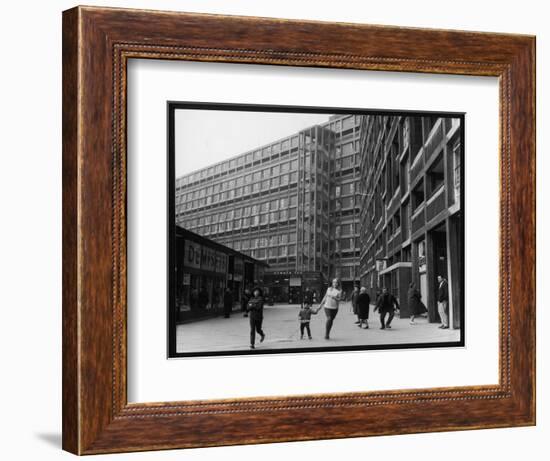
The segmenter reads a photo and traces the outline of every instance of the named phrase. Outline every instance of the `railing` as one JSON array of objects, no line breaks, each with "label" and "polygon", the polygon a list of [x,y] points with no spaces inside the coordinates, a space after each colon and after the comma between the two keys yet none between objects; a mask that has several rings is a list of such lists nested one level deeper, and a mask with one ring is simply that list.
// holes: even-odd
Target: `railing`
[{"label": "railing", "polygon": [[390,200],[389,204],[386,207],[386,215],[389,216],[393,215],[396,210],[400,205],[401,201],[400,200],[400,186],[398,186],[395,191],[395,192]]},{"label": "railing", "polygon": [[445,187],[441,186],[435,193],[427,202],[427,220],[429,221],[434,218],[438,214],[445,209],[445,195],[444,193]]},{"label": "railing", "polygon": [[435,149],[443,140],[445,135],[443,129],[442,119],[440,117],[437,121],[432,129],[424,146],[424,150],[427,154],[427,159],[433,154]]},{"label": "railing", "polygon": [[423,149],[420,149],[418,153],[415,158],[414,158],[410,168],[410,182],[413,183],[416,178],[420,173],[422,170],[424,166],[423,155]]}]

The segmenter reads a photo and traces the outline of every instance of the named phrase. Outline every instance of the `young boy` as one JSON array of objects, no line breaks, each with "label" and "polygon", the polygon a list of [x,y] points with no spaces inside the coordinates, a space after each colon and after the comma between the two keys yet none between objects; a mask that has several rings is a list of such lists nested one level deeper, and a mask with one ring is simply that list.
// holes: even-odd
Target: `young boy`
[{"label": "young boy", "polygon": [[300,320],[300,335],[301,333],[300,339],[303,339],[304,333],[304,329],[307,330],[308,336],[311,341],[312,337],[310,327],[310,320],[312,314],[318,314],[319,308],[315,310],[309,304],[305,304],[300,311],[298,316]]}]

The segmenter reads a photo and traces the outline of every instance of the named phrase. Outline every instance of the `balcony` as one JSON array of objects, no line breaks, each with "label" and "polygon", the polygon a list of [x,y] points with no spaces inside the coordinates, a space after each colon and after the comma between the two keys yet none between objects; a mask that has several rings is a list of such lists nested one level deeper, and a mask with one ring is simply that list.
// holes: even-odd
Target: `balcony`
[{"label": "balcony", "polygon": [[425,223],[424,210],[424,205],[421,205],[418,210],[416,210],[412,217],[411,224],[412,222],[411,228],[412,226],[412,234],[416,233],[419,230],[423,227]]},{"label": "balcony", "polygon": [[430,221],[445,209],[445,195],[444,193],[445,187],[441,186],[428,200],[427,205],[427,220]]}]

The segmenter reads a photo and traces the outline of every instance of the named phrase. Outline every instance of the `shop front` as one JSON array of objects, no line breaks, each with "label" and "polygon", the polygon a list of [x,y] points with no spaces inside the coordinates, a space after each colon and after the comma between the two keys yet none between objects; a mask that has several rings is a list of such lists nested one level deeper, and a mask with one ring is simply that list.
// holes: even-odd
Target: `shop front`
[{"label": "shop front", "polygon": [[198,318],[207,317],[221,313],[223,309],[224,291],[228,288],[232,291],[234,306],[239,304],[243,291],[247,284],[252,284],[255,276],[262,277],[265,263],[256,260],[225,246],[177,226],[176,239],[176,281],[175,285],[176,315],[177,321],[182,322]]},{"label": "shop front", "polygon": [[270,301],[276,303],[301,304],[303,299],[303,295],[306,289],[312,290],[316,303],[320,301],[326,289],[326,283],[321,273],[317,272],[285,271],[277,271],[263,274],[265,290]]},{"label": "shop front", "polygon": [[223,307],[223,294],[227,284],[227,275],[228,255],[207,246],[185,238],[183,244],[184,255],[179,288],[178,304],[179,320],[184,320],[189,317],[218,313]]}]

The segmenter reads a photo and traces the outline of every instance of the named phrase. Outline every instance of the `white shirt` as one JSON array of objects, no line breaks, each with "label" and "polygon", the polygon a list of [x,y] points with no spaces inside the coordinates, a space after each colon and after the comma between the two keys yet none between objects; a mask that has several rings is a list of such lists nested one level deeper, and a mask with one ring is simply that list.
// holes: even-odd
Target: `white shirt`
[{"label": "white shirt", "polygon": [[341,290],[331,287],[329,287],[325,295],[324,302],[324,307],[330,309],[338,309],[341,296]]}]

